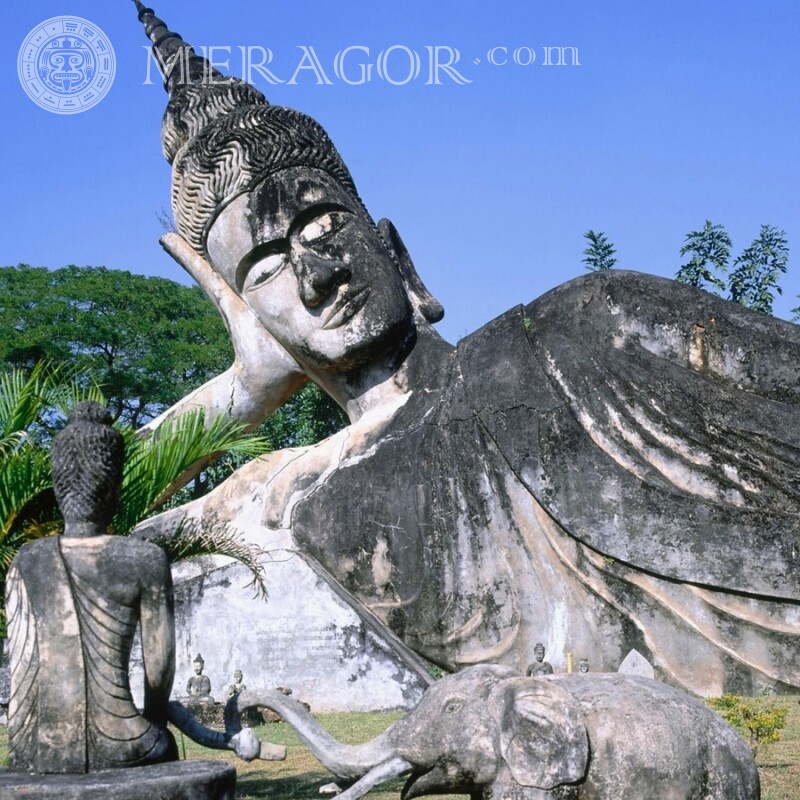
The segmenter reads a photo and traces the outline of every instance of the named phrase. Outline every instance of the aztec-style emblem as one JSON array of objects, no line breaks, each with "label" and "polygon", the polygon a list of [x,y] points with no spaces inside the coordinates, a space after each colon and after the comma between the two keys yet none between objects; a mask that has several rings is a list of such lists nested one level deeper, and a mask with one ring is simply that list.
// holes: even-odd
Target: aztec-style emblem
[{"label": "aztec-style emblem", "polygon": [[36,26],[27,36],[20,49],[18,59],[18,73],[21,84],[26,93],[37,105],[55,113],[67,114],[80,113],[98,104],[111,88],[115,72],[115,54],[109,39],[98,26],[80,17],[64,16],[49,19]]}]

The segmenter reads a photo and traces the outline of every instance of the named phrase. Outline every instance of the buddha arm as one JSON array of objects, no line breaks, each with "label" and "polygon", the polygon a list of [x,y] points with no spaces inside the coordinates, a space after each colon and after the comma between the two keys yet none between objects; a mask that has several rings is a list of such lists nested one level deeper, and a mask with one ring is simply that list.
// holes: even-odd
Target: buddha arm
[{"label": "buddha arm", "polygon": [[305,374],[290,372],[291,366],[284,364],[275,344],[275,353],[266,354],[261,370],[261,378],[265,383],[255,391],[241,364],[236,362],[225,372],[213,378],[183,398],[141,429],[144,433],[152,432],[167,420],[188,412],[199,409],[204,412],[206,425],[221,414],[227,414],[232,420],[253,429],[308,382]]},{"label": "buddha arm", "polygon": [[171,571],[166,556],[162,551],[156,567],[148,577],[142,590],[141,601],[141,635],[145,678],[144,691],[144,715],[148,720],[166,726],[168,704],[173,685],[175,662],[174,605]]},{"label": "buddha arm", "polygon": [[[162,237],[161,244],[195,279],[220,313],[230,334],[235,354],[234,362],[228,370],[210,380],[182,399],[140,430],[140,435],[149,435],[167,420],[198,408],[204,412],[206,426],[221,413],[250,429],[254,428],[308,382],[308,378],[293,358],[272,337],[258,321],[250,309],[204,258],[177,234],[172,233]],[[198,462],[178,477],[162,496],[165,500],[200,473],[211,459]]]},{"label": "buddha arm", "polygon": [[245,302],[223,279],[206,259],[198,253],[178,234],[170,233],[162,238],[161,245],[197,282],[220,313],[231,337],[234,350],[234,363],[227,371],[212,379],[184,398],[151,423],[144,427],[143,431],[152,431],[166,419],[189,410],[199,408],[206,412],[206,423],[222,412],[247,426],[255,427],[304,385],[308,379],[298,364],[289,354],[265,329]]}]

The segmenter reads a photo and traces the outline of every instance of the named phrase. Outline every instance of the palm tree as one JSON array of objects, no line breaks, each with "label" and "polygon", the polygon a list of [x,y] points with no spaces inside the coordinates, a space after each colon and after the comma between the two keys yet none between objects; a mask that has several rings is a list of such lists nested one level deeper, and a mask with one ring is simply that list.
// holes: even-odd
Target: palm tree
[{"label": "palm tree", "polygon": [[[127,443],[120,504],[111,525],[113,532],[128,535],[139,522],[158,512],[161,508],[186,481],[182,478],[197,462],[207,462],[219,456],[247,461],[268,451],[270,443],[262,436],[246,433],[246,427],[220,416],[206,426],[203,410],[195,410],[164,422],[153,432],[143,436],[129,427],[121,429]],[[254,584],[260,593],[266,597],[266,587],[260,560],[264,551],[256,546],[244,543],[238,533],[223,523],[207,526],[184,523],[167,538],[160,538],[156,541],[166,552],[171,562],[206,554],[227,556],[237,560],[250,569]]]},{"label": "palm tree", "polygon": [[[63,370],[40,363],[28,374],[18,368],[0,375],[0,575],[4,575],[15,553],[26,540],[44,532],[47,521],[54,519],[55,503],[51,490],[49,446],[54,431],[63,421],[67,409],[79,401],[91,399],[102,401],[102,394],[96,386],[81,387],[73,376],[68,376]],[[29,531],[30,525],[39,522],[36,533]]]},{"label": "palm tree", "polygon": [[[83,399],[106,403],[101,391],[92,381],[80,381],[64,369],[40,363],[28,374],[17,368],[0,375],[0,635],[4,634],[5,621],[3,607],[5,576],[15,554],[26,541],[62,531],[63,525],[52,489],[50,466],[50,446],[55,433],[63,426],[70,408]],[[126,442],[126,457],[120,503],[109,532],[126,535],[141,521],[156,512],[170,497],[183,474],[194,464],[221,454],[233,454],[240,458],[252,458],[269,450],[265,438],[245,433],[243,426],[218,418],[206,427],[202,411],[195,411],[164,423],[153,433],[143,437],[131,428],[119,426]],[[256,585],[262,593],[266,592],[260,561],[261,549],[242,543],[236,533],[223,525],[203,529],[189,525],[181,527],[170,540],[159,542],[172,561],[200,554],[228,555],[250,567]]]}]

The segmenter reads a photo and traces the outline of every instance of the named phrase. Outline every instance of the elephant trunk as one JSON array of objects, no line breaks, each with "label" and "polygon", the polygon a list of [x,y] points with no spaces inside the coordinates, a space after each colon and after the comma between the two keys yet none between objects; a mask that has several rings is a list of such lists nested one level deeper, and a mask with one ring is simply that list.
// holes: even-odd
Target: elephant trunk
[{"label": "elephant trunk", "polygon": [[[321,764],[337,778],[347,781],[355,780],[396,757],[386,732],[368,742],[358,745],[348,745],[340,742],[329,734],[299,702],[279,692],[269,690],[243,691],[238,697],[238,708],[240,713],[249,707],[263,706],[276,711],[295,729],[299,737]],[[355,793],[352,797],[361,796]]]},{"label": "elephant trunk", "polygon": [[283,760],[286,756],[286,747],[268,742],[260,742],[251,728],[242,729],[240,725],[231,730],[227,725],[225,734],[206,727],[196,720],[179,701],[170,701],[167,708],[167,720],[195,742],[211,749],[225,749],[232,750],[245,761],[250,761],[256,758],[263,760]]}]

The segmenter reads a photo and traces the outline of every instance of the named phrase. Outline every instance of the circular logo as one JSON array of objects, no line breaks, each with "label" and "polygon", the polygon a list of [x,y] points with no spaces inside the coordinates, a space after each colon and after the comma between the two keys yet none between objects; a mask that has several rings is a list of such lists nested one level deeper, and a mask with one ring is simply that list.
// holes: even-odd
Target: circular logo
[{"label": "circular logo", "polygon": [[111,88],[115,73],[115,54],[109,39],[99,27],[82,18],[73,16],[59,16],[44,21],[31,30],[21,46],[18,57],[18,73],[21,85],[28,96],[39,106],[55,113],[66,114],[80,113],[98,104]]}]

